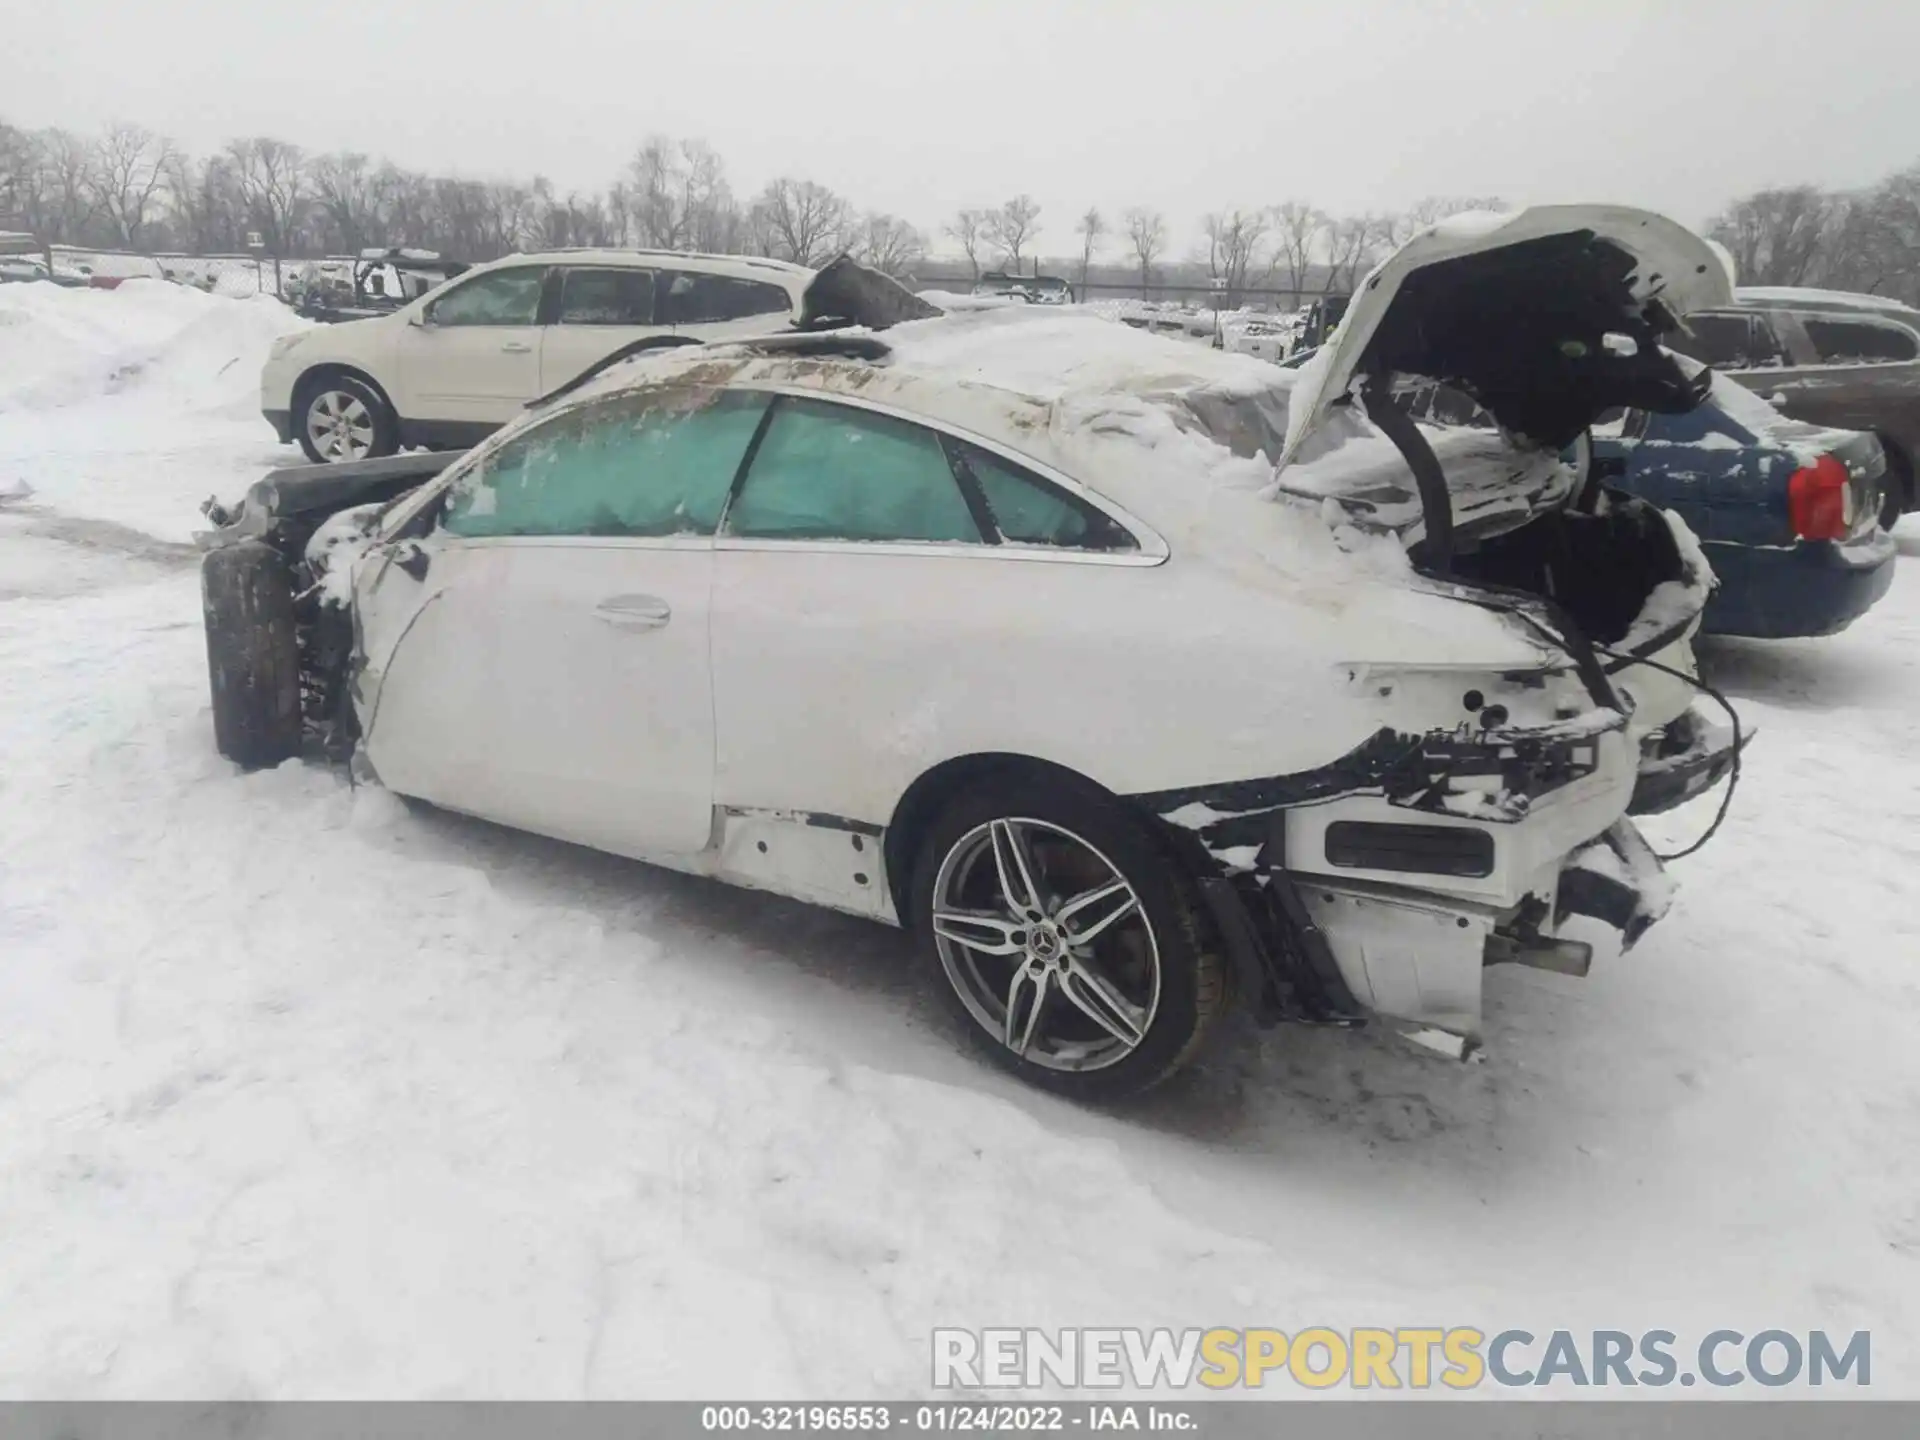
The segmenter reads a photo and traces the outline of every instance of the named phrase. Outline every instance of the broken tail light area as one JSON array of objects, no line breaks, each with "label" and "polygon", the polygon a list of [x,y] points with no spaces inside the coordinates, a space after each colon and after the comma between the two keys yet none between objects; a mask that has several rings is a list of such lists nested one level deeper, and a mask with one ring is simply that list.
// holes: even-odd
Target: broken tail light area
[{"label": "broken tail light area", "polygon": [[[1600,769],[1606,738],[1626,728],[1626,716],[1614,711],[1593,711],[1571,720],[1536,728],[1458,728],[1411,735],[1385,727],[1347,754],[1313,771],[1140,795],[1134,798],[1171,826],[1190,832],[1228,875],[1258,870],[1282,813],[1354,797],[1378,797],[1399,810],[1509,826],[1525,819],[1542,799],[1586,779]],[[1326,862],[1340,868],[1359,867],[1358,854],[1396,855],[1400,862],[1386,868],[1410,874],[1426,840],[1414,835],[1384,833],[1395,823],[1382,819],[1379,831],[1342,832]],[[1479,868],[1478,858],[1441,847],[1429,875],[1469,875]]]},{"label": "broken tail light area", "polygon": [[1395,806],[1499,823],[1512,823],[1527,817],[1535,801],[1590,775],[1599,767],[1599,736],[1624,728],[1625,717],[1605,712],[1544,729],[1473,729],[1464,725],[1453,731],[1393,739],[1401,754],[1381,770],[1380,790],[1384,797]]}]

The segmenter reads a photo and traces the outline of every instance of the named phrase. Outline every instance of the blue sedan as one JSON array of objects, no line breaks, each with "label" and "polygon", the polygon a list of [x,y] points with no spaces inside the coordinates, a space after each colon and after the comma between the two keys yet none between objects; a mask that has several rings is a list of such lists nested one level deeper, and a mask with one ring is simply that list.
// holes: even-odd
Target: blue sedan
[{"label": "blue sedan", "polygon": [[1720,584],[1704,615],[1704,633],[1769,638],[1817,636],[1839,632],[1875,604],[1893,582],[1896,542],[1877,522],[1887,463],[1879,441],[1867,433],[1824,429],[1787,419],[1759,397],[1715,375],[1711,399],[1693,411],[1676,415],[1629,411],[1593,431],[1594,462],[1607,482],[1679,514],[1701,542]]}]

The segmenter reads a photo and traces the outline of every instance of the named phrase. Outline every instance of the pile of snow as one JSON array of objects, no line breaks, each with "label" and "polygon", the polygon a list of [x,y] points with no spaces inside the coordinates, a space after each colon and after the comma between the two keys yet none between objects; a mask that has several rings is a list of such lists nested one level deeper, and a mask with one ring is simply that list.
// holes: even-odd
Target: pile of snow
[{"label": "pile of snow", "polygon": [[267,296],[235,299],[157,280],[133,279],[111,290],[16,284],[0,288],[0,496],[27,496],[67,514],[129,524],[166,539],[187,539],[201,523],[196,508],[211,493],[239,493],[268,469],[294,460],[259,414],[257,382],[272,340],[310,324]]},{"label": "pile of snow", "polygon": [[113,289],[74,289],[43,285],[10,286],[0,291],[0,413],[92,402],[107,396],[142,394],[197,409],[228,407],[255,392],[260,366],[273,339],[307,325],[279,302],[258,295],[241,303],[184,286],[134,278]]}]

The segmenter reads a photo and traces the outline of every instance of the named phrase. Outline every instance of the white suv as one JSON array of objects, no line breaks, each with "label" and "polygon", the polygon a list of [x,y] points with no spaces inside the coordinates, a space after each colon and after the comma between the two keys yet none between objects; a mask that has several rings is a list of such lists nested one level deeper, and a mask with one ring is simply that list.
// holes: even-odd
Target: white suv
[{"label": "white suv", "polygon": [[312,461],[326,463],[390,455],[403,446],[466,448],[516,417],[527,403],[565,384],[615,351],[651,340],[664,345],[763,333],[796,317],[813,271],[783,262],[749,257],[618,250],[573,250],[511,256],[480,266],[389,315],[308,329],[275,342],[261,376],[261,409],[283,442],[297,440]]}]

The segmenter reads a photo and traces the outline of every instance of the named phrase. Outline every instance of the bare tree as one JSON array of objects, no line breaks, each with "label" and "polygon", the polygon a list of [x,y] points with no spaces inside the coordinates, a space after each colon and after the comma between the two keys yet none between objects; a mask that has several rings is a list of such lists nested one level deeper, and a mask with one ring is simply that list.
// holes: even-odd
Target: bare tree
[{"label": "bare tree", "polygon": [[770,181],[750,207],[755,248],[770,256],[808,266],[817,266],[846,248],[854,237],[854,214],[849,201],[817,182],[784,177]]},{"label": "bare tree", "polygon": [[643,247],[671,250],[719,249],[739,233],[740,221],[720,157],[704,141],[652,136],[642,146],[629,166],[630,184],[620,191],[621,207],[632,233]]},{"label": "bare tree", "polygon": [[613,243],[606,202],[598,196],[583,196],[577,192],[569,192],[564,199],[558,197],[550,179],[537,175],[530,187],[534,214],[530,240],[541,249],[554,249],[575,246],[603,246]]},{"label": "bare tree", "polygon": [[199,161],[177,151],[167,161],[165,178],[170,226],[175,244],[198,255],[237,250],[243,242],[244,203],[230,158],[216,155]]},{"label": "bare tree", "polygon": [[1839,216],[1837,198],[1811,185],[1765,190],[1736,201],[1709,225],[1707,233],[1727,247],[1734,259],[1737,273],[1745,284],[1798,286],[1808,282],[1822,256]]},{"label": "bare tree", "polygon": [[1276,225],[1279,260],[1285,266],[1296,303],[1303,296],[1319,238],[1329,223],[1328,216],[1306,202],[1290,200],[1276,207],[1273,212]]},{"label": "bare tree", "polygon": [[117,240],[133,251],[141,248],[151,219],[155,217],[166,168],[174,152],[171,142],[135,125],[115,121],[95,144],[92,159],[92,184],[101,205],[114,226]]},{"label": "bare tree", "polygon": [[1322,293],[1351,293],[1371,265],[1379,247],[1390,235],[1390,220],[1386,217],[1363,215],[1332,220],[1327,227],[1328,269]]},{"label": "bare tree", "polygon": [[378,183],[365,154],[350,153],[318,156],[311,163],[310,174],[319,206],[326,216],[341,249],[353,254],[375,243],[374,235],[387,229],[380,211]]},{"label": "bare tree", "polygon": [[973,278],[977,280],[981,273],[979,254],[988,237],[987,233],[991,212],[974,209],[962,209],[946,227],[946,233],[959,243],[969,263]]},{"label": "bare tree", "polygon": [[94,177],[92,149],[83,139],[66,131],[55,129],[41,132],[36,138],[42,172],[45,238],[52,241],[81,241],[100,208]]},{"label": "bare tree", "polygon": [[1021,273],[1026,247],[1037,236],[1040,207],[1029,195],[1022,194],[1009,200],[987,216],[985,223],[985,237],[1002,255],[1004,264],[1015,273]]},{"label": "bare tree", "polygon": [[1138,267],[1143,298],[1151,285],[1154,263],[1163,253],[1168,238],[1164,215],[1157,210],[1144,207],[1132,207],[1125,212],[1124,221],[1129,242]]},{"label": "bare tree", "polygon": [[925,254],[925,242],[919,231],[905,220],[880,212],[869,212],[860,223],[854,250],[860,261],[897,278],[904,278]]},{"label": "bare tree", "polygon": [[0,123],[0,227],[22,229],[42,240],[43,256],[51,269],[51,244],[55,219],[53,188],[42,137]]},{"label": "bare tree", "polygon": [[229,149],[240,191],[251,220],[258,224],[274,264],[276,290],[280,289],[281,263],[307,201],[308,180],[303,152],[298,146],[269,137],[257,137],[231,142]]},{"label": "bare tree", "polygon": [[1077,277],[1077,291],[1083,301],[1086,297],[1086,288],[1092,260],[1107,229],[1106,221],[1097,207],[1089,207],[1080,218],[1076,225],[1076,233],[1082,239],[1082,250]]},{"label": "bare tree", "polygon": [[1238,309],[1244,294],[1250,272],[1265,263],[1266,239],[1271,223],[1267,212],[1237,209],[1209,214],[1203,218],[1203,234],[1206,244],[1205,261],[1209,278],[1218,283],[1225,309]]}]

